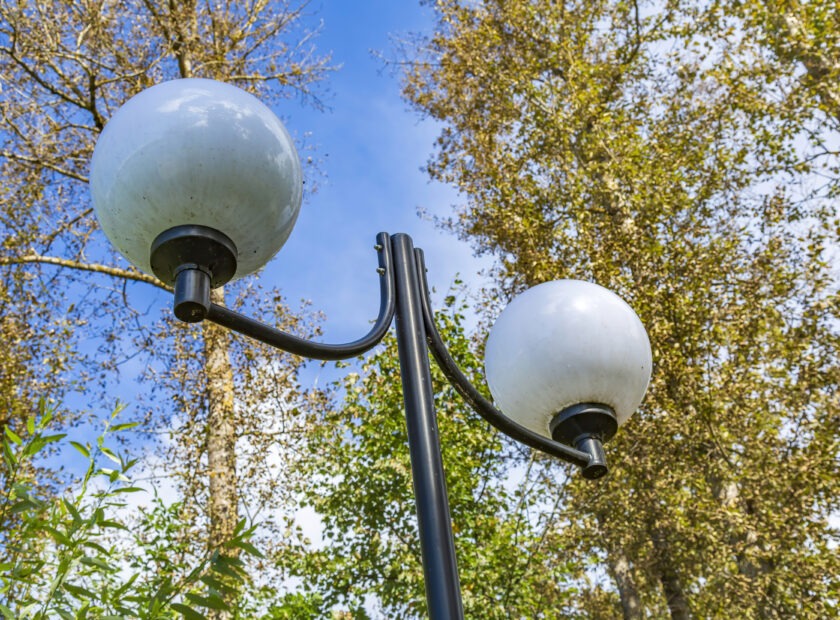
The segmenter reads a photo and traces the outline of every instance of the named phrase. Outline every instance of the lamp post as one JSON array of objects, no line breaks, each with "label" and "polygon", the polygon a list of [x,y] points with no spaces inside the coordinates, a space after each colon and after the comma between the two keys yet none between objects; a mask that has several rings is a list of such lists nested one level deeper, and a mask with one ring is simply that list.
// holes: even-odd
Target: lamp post
[{"label": "lamp post", "polygon": [[117,111],[99,138],[92,161],[91,184],[96,213],[108,238],[133,265],[174,287],[174,314],[186,323],[208,320],[293,354],[321,360],[352,359],[376,345],[395,321],[429,616],[437,620],[463,617],[452,530],[433,401],[429,352],[464,399],[493,426],[516,440],[580,467],[583,476],[594,480],[608,473],[603,445],[640,404],[649,380],[652,362],[647,333],[632,309],[615,294],[595,284],[566,280],[543,283],[521,294],[501,313],[487,341],[485,368],[490,391],[506,415],[481,395],[457,367],[434,324],[423,254],[408,235],[379,233],[376,238],[380,292],[379,314],[367,336],[346,344],[323,344],[298,338],[210,301],[210,290],[257,270],[279,250],[290,234],[300,208],[302,189],[301,167],[291,139],[279,119],[255,97],[230,85],[203,79],[185,79],[162,83],[138,94]]}]

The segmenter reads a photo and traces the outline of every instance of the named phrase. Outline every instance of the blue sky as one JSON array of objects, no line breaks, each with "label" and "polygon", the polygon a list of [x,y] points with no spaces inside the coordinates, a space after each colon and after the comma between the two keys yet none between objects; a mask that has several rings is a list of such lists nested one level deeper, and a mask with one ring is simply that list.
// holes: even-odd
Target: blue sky
[{"label": "blue sky", "polygon": [[314,146],[324,177],[316,177],[318,190],[307,197],[289,241],[259,277],[268,285],[278,285],[294,307],[299,299],[311,300],[313,309],[325,312],[324,339],[331,341],[353,339],[366,331],[369,320],[375,317],[379,300],[374,239],[378,231],[409,233],[426,252],[431,284],[445,292],[458,275],[471,280],[487,262],[474,258],[468,245],[417,214],[418,209],[446,216],[459,199],[453,188],[430,182],[422,167],[431,155],[438,128],[431,120],[424,120],[400,98],[399,78],[374,52],[390,57],[393,53],[393,37],[412,32],[428,32],[432,25],[432,11],[416,2],[375,1],[354,3],[333,1],[311,6],[313,23],[324,22],[315,44],[322,53],[329,52],[339,69],[327,77],[326,111],[319,111],[290,100],[274,107],[294,136]]}]

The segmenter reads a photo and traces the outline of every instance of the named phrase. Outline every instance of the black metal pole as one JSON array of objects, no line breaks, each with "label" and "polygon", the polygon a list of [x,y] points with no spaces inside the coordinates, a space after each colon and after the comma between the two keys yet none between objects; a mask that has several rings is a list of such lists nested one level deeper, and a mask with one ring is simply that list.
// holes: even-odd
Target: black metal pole
[{"label": "black metal pole", "polygon": [[433,620],[459,620],[464,619],[453,536],[434,405],[430,369],[423,316],[421,290],[419,284],[412,241],[408,235],[396,234],[391,238],[393,255],[396,297],[396,327],[413,481],[415,493],[429,617]]}]

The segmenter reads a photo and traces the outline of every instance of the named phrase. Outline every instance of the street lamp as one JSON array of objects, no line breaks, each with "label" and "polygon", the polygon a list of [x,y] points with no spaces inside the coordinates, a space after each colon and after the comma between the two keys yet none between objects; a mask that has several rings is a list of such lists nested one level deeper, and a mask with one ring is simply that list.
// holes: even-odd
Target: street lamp
[{"label": "street lamp", "polygon": [[356,357],[378,344],[395,320],[429,614],[434,619],[463,618],[455,554],[431,385],[430,352],[455,388],[475,410],[500,431],[529,446],[581,467],[583,477],[595,479],[608,473],[603,445],[640,404],[649,380],[652,363],[648,336],[634,311],[615,294],[593,283],[565,280],[543,283],[515,298],[497,320],[487,341],[485,373],[495,401],[507,415],[503,414],[468,381],[449,354],[433,321],[423,254],[406,234],[377,234],[380,290],[380,313],[368,334],[352,343],[333,345],[304,340],[210,302],[210,290],[261,268],[287,240],[299,212],[303,187],[300,163],[291,138],[278,118],[255,97],[233,86],[206,79],[183,79],[163,83],[137,94],[115,113],[98,140],[91,165],[91,187],[96,212],[105,234],[131,264],[174,287],[174,315],[184,322],[208,320],[296,355],[327,361]]}]

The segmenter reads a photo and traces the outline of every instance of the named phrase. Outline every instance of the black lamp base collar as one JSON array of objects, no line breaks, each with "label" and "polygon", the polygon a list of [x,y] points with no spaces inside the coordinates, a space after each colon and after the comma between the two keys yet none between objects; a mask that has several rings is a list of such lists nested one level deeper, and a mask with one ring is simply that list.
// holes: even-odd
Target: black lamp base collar
[{"label": "black lamp base collar", "polygon": [[196,225],[184,225],[171,228],[157,236],[151,246],[150,262],[153,272],[163,282],[175,286],[174,314],[184,322],[198,322],[205,318],[210,307],[210,290],[221,286],[228,282],[236,272],[237,252],[235,244],[226,235],[212,228]]},{"label": "black lamp base collar", "polygon": [[609,472],[602,444],[610,439],[616,433],[618,426],[617,419],[612,409],[606,405],[595,403],[582,403],[565,408],[554,417],[549,426],[553,440],[572,446],[589,455],[589,463],[582,468],[582,475],[589,479],[597,479]]}]

